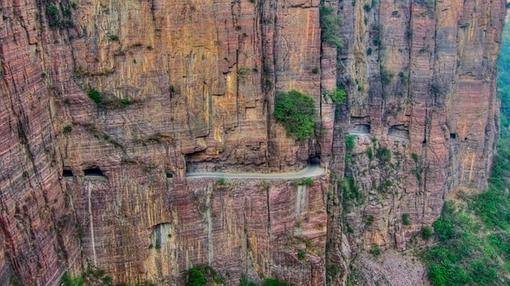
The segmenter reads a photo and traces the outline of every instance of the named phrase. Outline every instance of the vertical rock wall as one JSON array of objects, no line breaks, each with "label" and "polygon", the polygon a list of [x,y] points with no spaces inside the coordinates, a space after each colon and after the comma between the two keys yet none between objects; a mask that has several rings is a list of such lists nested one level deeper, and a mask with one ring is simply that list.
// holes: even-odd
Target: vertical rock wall
[{"label": "vertical rock wall", "polygon": [[[255,278],[261,275],[277,276],[300,285],[322,284],[324,275],[324,248],[326,225],[326,213],[324,205],[327,181],[317,180],[310,186],[298,186],[282,180],[244,182],[236,180],[227,180],[224,184],[212,179],[193,179],[186,182],[169,178],[166,186],[157,184],[166,180],[156,169],[151,177],[132,177],[129,190],[124,193],[111,191],[120,188],[117,176],[122,177],[123,171],[108,173],[108,179],[100,177],[87,177],[85,182],[72,183],[73,192],[82,194],[78,213],[83,230],[84,253],[90,262],[102,267],[121,281],[149,280],[164,285],[182,284],[184,271],[197,264],[206,263],[221,271],[230,285],[236,285],[242,273]],[[297,258],[298,251],[302,251],[305,256]],[[130,174],[135,174],[135,170],[131,169]]]},{"label": "vertical rock wall", "polygon": [[[53,284],[65,269],[93,263],[112,274],[116,282],[148,279],[160,283],[182,283],[184,270],[198,263],[211,263],[233,284],[243,272],[252,277],[275,276],[303,285],[339,284],[345,281],[352,258],[375,245],[404,251],[418,231],[437,217],[447,193],[484,188],[497,130],[497,99],[495,93],[495,62],[505,10],[503,1],[303,1],[225,1],[7,0],[0,3],[1,26],[0,33],[0,173],[2,245],[1,283],[18,278],[24,285]],[[317,110],[317,137],[296,143],[271,116],[276,92],[297,89],[315,98]],[[223,187],[210,180],[189,181],[185,172],[200,170],[279,172],[301,169],[316,154],[329,172],[307,188],[293,186],[292,180],[268,181],[233,180]],[[319,5],[332,7],[341,20],[340,33],[344,45],[338,49],[320,40]],[[344,105],[336,105],[321,94],[343,85],[349,97]],[[86,94],[97,90],[104,99],[98,106]],[[306,253],[304,261],[297,258],[298,249]],[[402,224],[403,214],[410,216],[410,224]]]},{"label": "vertical rock wall", "polygon": [[[498,105],[495,88],[496,61],[505,11],[505,1],[388,1],[356,2],[342,1],[337,9],[342,21],[343,48],[339,49],[337,66],[338,82],[349,90],[347,114],[337,115],[336,126],[344,132],[343,140],[355,142],[351,150],[345,150],[345,161],[337,165],[338,172],[345,175],[338,199],[343,202],[343,219],[331,215],[332,222],[340,220],[346,247],[339,244],[340,236],[336,237],[337,244],[332,243],[331,265],[339,265],[338,260],[350,260],[363,251],[374,247],[406,249],[409,243],[419,241],[415,234],[425,225],[429,225],[439,215],[445,196],[461,191],[475,192],[485,188],[497,130]],[[338,282],[345,281],[344,271],[333,277]],[[405,215],[409,222],[402,222]]]},{"label": "vertical rock wall", "polygon": [[60,149],[54,133],[55,124],[50,99],[52,89],[48,88],[49,76],[44,67],[44,47],[41,41],[39,26],[36,16],[39,10],[35,3],[28,1],[3,1],[0,5],[0,131],[0,243],[1,252],[0,271],[0,285],[39,285],[58,280],[64,269],[71,265],[79,264],[81,260],[75,226],[75,219],[66,189],[61,180],[61,164]]}]

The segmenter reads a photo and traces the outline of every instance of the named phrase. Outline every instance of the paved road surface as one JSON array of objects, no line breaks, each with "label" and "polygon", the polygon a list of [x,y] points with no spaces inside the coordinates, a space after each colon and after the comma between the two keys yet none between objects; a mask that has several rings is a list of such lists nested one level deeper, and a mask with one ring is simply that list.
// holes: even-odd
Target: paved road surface
[{"label": "paved road surface", "polygon": [[266,179],[270,180],[283,179],[298,179],[310,177],[315,177],[320,176],[324,174],[325,170],[319,166],[308,166],[300,171],[294,172],[272,173],[263,173],[245,172],[235,173],[213,172],[195,172],[187,173],[186,175],[189,179],[200,178],[214,178],[237,179]]}]

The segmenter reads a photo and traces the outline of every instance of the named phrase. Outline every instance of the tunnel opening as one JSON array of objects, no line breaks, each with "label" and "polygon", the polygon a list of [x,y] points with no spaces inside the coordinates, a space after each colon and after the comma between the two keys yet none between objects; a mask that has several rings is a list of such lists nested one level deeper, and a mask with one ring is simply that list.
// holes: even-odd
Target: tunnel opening
[{"label": "tunnel opening", "polygon": [[174,173],[172,171],[166,170],[168,171],[165,171],[166,178],[169,179],[174,178]]},{"label": "tunnel opening", "polygon": [[310,155],[308,159],[308,164],[314,166],[320,165],[321,160],[320,159],[320,155],[316,155],[317,154],[313,155]]},{"label": "tunnel opening", "polygon": [[98,176],[105,177],[105,176],[102,170],[98,167],[91,167],[84,170],[84,175],[87,176]]},{"label": "tunnel opening", "polygon": [[457,133],[450,133],[450,139],[456,140],[457,138]]},{"label": "tunnel opening", "polygon": [[371,128],[370,124],[355,124],[349,129],[348,133],[358,135],[367,135],[371,133]]},{"label": "tunnel opening", "polygon": [[64,167],[62,174],[63,177],[73,177],[74,175],[71,169],[65,168]]},{"label": "tunnel opening", "polygon": [[394,140],[397,141],[409,141],[410,137],[409,132],[409,128],[402,124],[398,124],[396,125],[392,125],[388,130],[388,136]]}]

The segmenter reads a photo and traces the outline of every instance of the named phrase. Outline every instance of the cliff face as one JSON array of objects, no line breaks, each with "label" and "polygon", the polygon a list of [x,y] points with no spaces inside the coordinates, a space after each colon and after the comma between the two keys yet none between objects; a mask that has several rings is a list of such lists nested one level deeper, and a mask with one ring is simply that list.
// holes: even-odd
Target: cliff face
[{"label": "cliff face", "polygon": [[[505,10],[503,1],[323,1],[157,1],[63,1],[6,0],[0,3],[2,22],[0,33],[0,164],[2,251],[0,281],[19,280],[22,285],[54,284],[65,269],[78,270],[90,262],[109,272],[117,283],[147,279],[158,283],[182,283],[184,270],[201,262],[213,265],[234,285],[243,272],[252,277],[275,276],[300,285],[340,284],[346,280],[350,263],[368,269],[376,263],[360,254],[376,245],[384,249],[406,250],[418,231],[437,217],[447,194],[462,190],[476,190],[484,187],[497,131],[498,102],[495,92],[495,64]],[[276,91],[299,90],[315,98],[318,116],[316,137],[296,143],[272,117]],[[319,156],[327,174],[315,178],[310,186],[296,184],[294,179],[265,180],[189,178],[185,173],[204,170],[269,173],[294,171],[306,166],[308,158]],[[341,20],[339,35],[344,43],[339,49],[321,40],[319,6],[331,7]],[[321,94],[339,85],[347,89],[348,101],[337,106]],[[93,93],[102,95],[98,105],[88,97]]]}]

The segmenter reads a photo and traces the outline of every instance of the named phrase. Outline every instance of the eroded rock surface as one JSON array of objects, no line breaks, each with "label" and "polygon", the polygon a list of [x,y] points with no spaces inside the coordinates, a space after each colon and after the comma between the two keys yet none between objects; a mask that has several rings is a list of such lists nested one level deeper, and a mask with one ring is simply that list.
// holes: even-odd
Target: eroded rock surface
[{"label": "eroded rock surface", "polygon": [[[78,271],[90,262],[106,270],[118,283],[148,279],[160,284],[182,284],[184,270],[201,262],[213,265],[234,285],[243,272],[255,279],[270,275],[301,285],[341,284],[346,281],[352,260],[375,245],[385,249],[406,250],[412,243],[424,244],[414,235],[438,216],[446,195],[459,189],[476,191],[485,185],[497,129],[498,104],[495,85],[495,64],[505,10],[505,1],[324,1],[223,1],[112,1],[98,0],[56,1],[8,0],[0,2],[0,228],[0,284],[15,280],[24,285],[55,284],[66,269]],[[276,92],[297,89],[313,97],[318,111],[316,137],[296,143],[271,116]],[[327,171],[310,186],[298,185],[294,179],[273,181],[232,179],[223,184],[214,179],[187,180],[187,171],[284,172],[300,170],[316,155]],[[340,33],[344,45],[338,49],[321,40],[319,5],[332,7],[341,20]],[[347,89],[348,102],[337,106],[322,94],[338,85]],[[94,103],[87,94],[94,90],[103,95],[101,104]],[[345,146],[351,132],[353,146]],[[370,269],[368,261],[355,264]],[[405,213],[410,223],[401,221]]]}]

